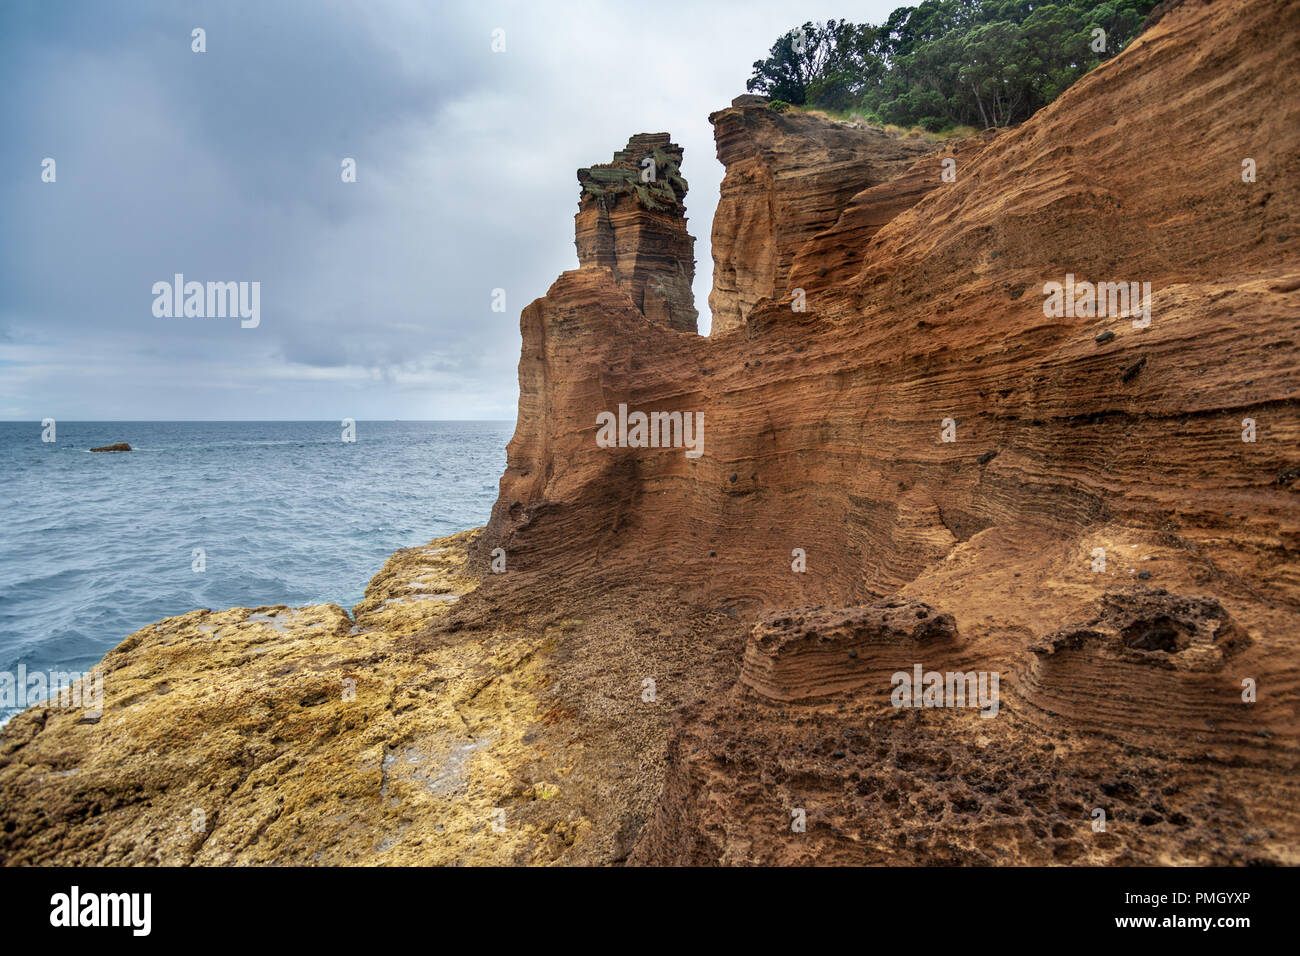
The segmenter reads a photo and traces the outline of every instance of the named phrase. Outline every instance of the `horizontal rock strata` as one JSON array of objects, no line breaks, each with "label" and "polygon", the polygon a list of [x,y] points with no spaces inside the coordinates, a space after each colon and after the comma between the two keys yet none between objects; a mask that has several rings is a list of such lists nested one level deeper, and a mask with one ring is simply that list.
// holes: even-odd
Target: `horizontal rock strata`
[{"label": "horizontal rock strata", "polygon": [[[1300,671],[1293,650],[1299,606],[1300,351],[1294,337],[1300,274],[1300,203],[1278,184],[1300,173],[1292,105],[1300,96],[1284,34],[1298,24],[1293,7],[1262,1],[1225,7],[1188,0],[1020,128],[945,146],[918,142],[873,173],[880,133],[743,101],[714,117],[727,175],[715,230],[714,334],[708,339],[667,333],[644,319],[601,269],[570,272],[522,316],[520,421],[486,537],[517,557],[524,574],[492,585],[505,601],[551,600],[528,583],[534,570],[571,603],[613,592],[634,600],[661,584],[744,625],[777,608],[818,608],[827,618],[883,600],[916,600],[953,619],[959,637],[933,667],[1001,675],[999,713],[895,707],[836,641],[800,637],[769,656],[750,638],[734,692],[683,712],[668,750],[664,793],[631,859],[640,862],[1274,862],[1299,860]],[[706,453],[690,460],[678,449],[598,446],[597,416],[618,407],[702,414]],[[1138,308],[1047,314],[1046,284],[1068,279],[1151,282],[1150,324]],[[789,831],[791,807],[809,811],[808,832]],[[1092,830],[1094,809],[1111,814],[1111,831]],[[1269,177],[1242,181],[1246,156]],[[1246,678],[1269,693],[1242,699]],[[1045,654],[1063,628],[1075,637]]]},{"label": "horizontal rock strata", "polygon": [[613,162],[579,170],[580,206],[575,219],[576,247],[581,267],[607,267],[638,309],[653,322],[682,331],[696,332],[697,314],[691,289],[695,267],[693,238],[687,233],[683,202],[688,187],[680,172],[683,151],[664,133],[634,135],[624,149],[614,154]]},{"label": "horizontal rock strata", "polygon": [[837,609],[804,608],[765,615],[755,624],[748,643],[739,682],[772,700],[787,701],[825,696],[875,683],[879,691],[890,691],[890,674],[904,668],[910,672],[915,662],[925,659],[932,666],[935,655],[958,638],[952,615],[940,615],[922,602],[889,601],[868,607]]},{"label": "horizontal rock strata", "polygon": [[[796,255],[811,238],[834,225],[854,195],[901,176],[919,156],[936,151],[933,145],[798,112],[777,113],[756,97],[744,96],[709,117],[715,131],[718,158],[726,168],[712,231],[714,282],[709,298],[715,336],[742,326],[759,299],[785,297],[793,287],[787,282]],[[901,197],[920,198],[915,182],[895,192],[894,212],[908,205]]]}]

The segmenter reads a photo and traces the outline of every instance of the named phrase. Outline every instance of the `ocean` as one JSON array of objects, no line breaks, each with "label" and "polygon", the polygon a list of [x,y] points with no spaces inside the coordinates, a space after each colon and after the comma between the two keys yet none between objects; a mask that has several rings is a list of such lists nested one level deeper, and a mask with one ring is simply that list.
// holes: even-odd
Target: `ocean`
[{"label": "ocean", "polygon": [[[349,610],[393,551],[485,523],[497,493],[513,422],[355,422],[355,442],[346,442],[340,422],[57,422],[53,443],[42,441],[42,426],[35,422],[0,422],[0,496],[6,512],[0,542],[0,672],[85,671],[133,631],[160,619],[199,608],[336,603]],[[131,453],[88,453],[91,448],[121,441],[131,444]],[[0,724],[16,711],[0,707]]]}]

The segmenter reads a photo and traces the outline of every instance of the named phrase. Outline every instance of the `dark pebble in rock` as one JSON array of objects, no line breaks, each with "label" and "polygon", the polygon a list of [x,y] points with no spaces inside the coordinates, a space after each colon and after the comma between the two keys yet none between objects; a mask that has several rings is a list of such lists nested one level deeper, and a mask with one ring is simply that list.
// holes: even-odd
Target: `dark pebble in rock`
[{"label": "dark pebble in rock", "polygon": [[1148,360],[1144,357],[1127,368],[1126,368],[1122,375],[1122,382],[1128,382],[1138,375]]}]

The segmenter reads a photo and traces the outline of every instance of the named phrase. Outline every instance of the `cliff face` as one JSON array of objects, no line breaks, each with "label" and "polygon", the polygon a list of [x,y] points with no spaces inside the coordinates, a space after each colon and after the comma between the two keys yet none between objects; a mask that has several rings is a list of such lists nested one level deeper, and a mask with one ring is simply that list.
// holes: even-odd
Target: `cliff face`
[{"label": "cliff face", "polygon": [[580,266],[610,268],[617,285],[631,298],[637,309],[653,322],[682,331],[696,332],[697,311],[694,307],[691,286],[694,276],[693,238],[687,233],[684,203],[687,185],[680,173],[682,150],[665,133],[633,135],[625,149],[615,153],[613,162],[579,170],[580,207],[575,219],[576,245]]},{"label": "cliff face", "polygon": [[[731,690],[685,709],[667,751],[665,791],[632,859],[645,862],[1297,861],[1300,844],[1296,642],[1300,589],[1297,296],[1300,285],[1300,199],[1286,185],[1300,173],[1295,5],[1186,3],[1172,9],[1122,55],[1102,65],[1023,127],[941,149],[742,102],[712,117],[727,175],[715,228],[714,336],[675,335],[645,321],[598,270],[570,272],[523,315],[520,423],[487,537],[518,557],[520,576],[499,586],[510,600],[574,600],[615,593],[640,601],[658,590],[727,615],[742,630],[767,614],[807,623],[771,648],[750,644]],[[941,673],[1000,674],[998,713],[890,706],[891,675],[910,661]],[[705,420],[704,456],[693,460],[675,448],[599,446],[598,414],[619,408],[692,412]],[[876,621],[896,601],[914,601],[955,624],[948,641],[922,643]],[[1105,283],[1101,307],[1085,306],[1085,283]],[[792,809],[807,811],[807,832],[789,832]],[[544,573],[548,595],[529,592],[532,572]],[[1096,808],[1112,822],[1094,831]]]},{"label": "cliff face", "polygon": [[[522,312],[519,421],[488,528],[390,561],[347,628],[339,609],[308,609],[282,626],[299,648],[259,663],[264,615],[218,614],[221,674],[256,702],[207,699],[206,616],[177,618],[136,634],[106,659],[104,718],[97,724],[36,707],[10,722],[0,752],[0,845],[7,861],[335,861],[733,863],[1300,863],[1300,418],[1300,196],[1300,76],[1294,71],[1300,7],[1272,0],[1209,4],[1187,0],[1022,127],[941,147],[740,102],[712,117],[727,173],[715,228],[714,335],[695,335],[680,153],[663,134],[634,137],[613,163],[579,172],[578,265]],[[209,835],[165,842],[153,832],[193,805],[219,808]],[[318,693],[350,674],[357,685],[351,708]],[[1087,283],[1110,283],[1104,309],[1086,308]],[[435,583],[459,601],[417,600]],[[649,155],[656,182],[639,181]]]},{"label": "cliff face", "polygon": [[718,157],[726,169],[712,232],[714,283],[708,300],[713,317],[712,336],[741,327],[760,299],[785,296],[795,287],[789,281],[795,256],[814,235],[833,226],[851,198],[861,191],[897,178],[918,157],[936,151],[930,144],[891,137],[881,130],[861,129],[802,113],[776,113],[758,96],[740,96],[731,107],[712,114]]}]

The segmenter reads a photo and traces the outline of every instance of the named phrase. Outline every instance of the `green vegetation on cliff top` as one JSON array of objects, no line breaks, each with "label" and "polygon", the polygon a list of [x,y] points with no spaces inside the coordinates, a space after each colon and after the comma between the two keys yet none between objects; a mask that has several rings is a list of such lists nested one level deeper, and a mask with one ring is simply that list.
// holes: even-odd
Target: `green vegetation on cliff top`
[{"label": "green vegetation on cliff top", "polygon": [[936,132],[954,126],[997,127],[1023,121],[1100,63],[1118,53],[1136,36],[1156,0],[927,0],[918,6],[897,8],[882,25],[857,24],[844,20],[802,24],[776,40],[766,59],[756,61],[746,89],[795,106],[861,114],[880,122]]}]

